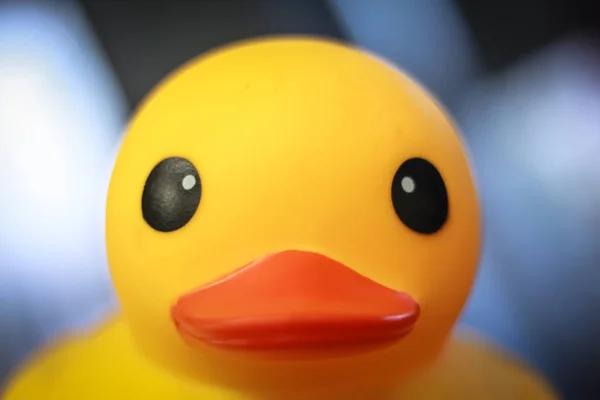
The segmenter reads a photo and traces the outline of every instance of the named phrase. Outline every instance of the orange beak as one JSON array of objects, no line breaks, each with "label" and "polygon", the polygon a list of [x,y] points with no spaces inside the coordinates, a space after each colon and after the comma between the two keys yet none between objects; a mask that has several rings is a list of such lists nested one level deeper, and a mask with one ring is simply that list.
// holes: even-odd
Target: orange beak
[{"label": "orange beak", "polygon": [[318,253],[289,250],[272,254],[253,262],[218,280],[180,297],[172,309],[172,317],[181,336],[191,342],[200,341],[213,346],[234,350],[271,351],[288,351],[327,350],[354,347],[379,347],[392,344],[410,332],[419,315],[419,305],[409,296],[381,285],[361,275],[342,264]]}]

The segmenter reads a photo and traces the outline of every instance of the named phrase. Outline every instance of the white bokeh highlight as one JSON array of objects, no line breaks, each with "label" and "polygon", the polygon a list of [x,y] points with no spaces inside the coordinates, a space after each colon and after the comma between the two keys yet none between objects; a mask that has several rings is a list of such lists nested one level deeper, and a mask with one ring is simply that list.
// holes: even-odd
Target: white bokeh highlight
[{"label": "white bokeh highlight", "polygon": [[106,262],[104,240],[104,211],[106,192],[113,151],[125,122],[126,106],[112,74],[81,12],[73,1],[58,2],[13,2],[0,5],[0,188],[0,341],[0,380],[10,367],[27,353],[58,333],[87,325],[115,305]]}]

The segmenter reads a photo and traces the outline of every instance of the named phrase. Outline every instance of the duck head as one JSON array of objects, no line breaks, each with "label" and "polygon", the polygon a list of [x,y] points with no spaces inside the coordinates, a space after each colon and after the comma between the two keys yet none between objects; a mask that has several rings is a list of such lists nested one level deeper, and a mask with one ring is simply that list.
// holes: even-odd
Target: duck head
[{"label": "duck head", "polygon": [[390,385],[433,360],[442,348],[466,300],[474,278],[479,250],[479,216],[476,194],[463,144],[445,113],[417,83],[380,59],[344,45],[318,39],[292,37],[254,40],[218,49],[188,63],[159,85],[136,112],[123,143],[110,184],[107,211],[107,245],[112,276],[134,341],[145,357],[180,376],[240,390],[292,389],[296,387]]}]

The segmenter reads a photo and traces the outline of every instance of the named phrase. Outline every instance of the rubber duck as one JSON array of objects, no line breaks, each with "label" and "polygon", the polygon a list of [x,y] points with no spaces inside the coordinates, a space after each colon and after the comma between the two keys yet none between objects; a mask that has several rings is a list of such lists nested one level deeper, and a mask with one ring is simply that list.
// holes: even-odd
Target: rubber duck
[{"label": "rubber duck", "polygon": [[[107,245],[110,269],[123,310],[98,330],[59,342],[23,366],[10,383],[5,400],[141,398],[148,399],[266,400],[283,399],[423,399],[466,398],[464,394],[484,394],[477,398],[548,399],[553,395],[535,375],[504,360],[486,346],[467,345],[450,335],[472,286],[480,253],[480,222],[477,195],[464,145],[445,111],[415,81],[380,58],[341,43],[310,37],[259,38],[216,49],[186,64],[157,87],[136,112],[124,140],[112,175],[107,204]],[[503,397],[486,386],[486,363],[494,365],[497,385],[509,387],[511,395]]]}]

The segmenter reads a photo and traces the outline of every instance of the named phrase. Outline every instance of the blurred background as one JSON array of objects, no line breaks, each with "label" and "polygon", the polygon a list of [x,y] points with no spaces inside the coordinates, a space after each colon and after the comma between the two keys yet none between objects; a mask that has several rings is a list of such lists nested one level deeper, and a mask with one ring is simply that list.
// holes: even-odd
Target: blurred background
[{"label": "blurred background", "polygon": [[127,118],[146,93],[171,70],[208,49],[238,39],[273,33],[308,33],[337,38],[373,50],[406,69],[441,99],[456,119],[470,145],[483,202],[485,222],[485,248],[478,280],[462,322],[477,328],[542,371],[568,399],[600,399],[600,209],[600,46],[596,36],[600,14],[592,1],[560,0],[481,1],[473,0],[321,0],[171,1],[95,0],[0,1],[0,381],[21,360],[48,340],[66,331],[88,327],[116,308],[104,251],[104,199],[110,171]]}]

